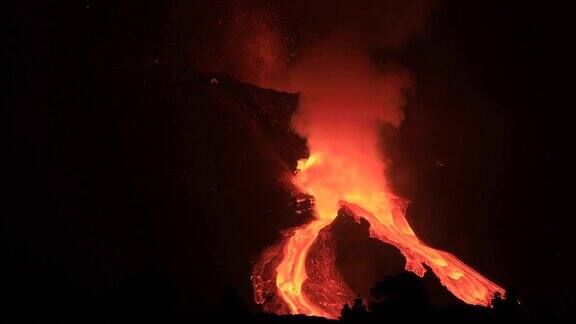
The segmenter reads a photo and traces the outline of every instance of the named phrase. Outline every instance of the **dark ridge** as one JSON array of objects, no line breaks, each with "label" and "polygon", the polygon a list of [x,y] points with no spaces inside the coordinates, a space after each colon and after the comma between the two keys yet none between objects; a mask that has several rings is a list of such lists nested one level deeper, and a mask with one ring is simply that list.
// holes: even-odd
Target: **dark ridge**
[{"label": "dark ridge", "polygon": [[218,74],[158,65],[139,67],[97,63],[76,72],[85,75],[82,80],[62,74],[57,88],[47,92],[41,79],[27,85],[27,90],[36,95],[19,98],[10,116],[10,136],[15,139],[7,184],[11,189],[7,207],[10,212],[4,223],[7,279],[4,290],[14,304],[35,307],[34,313],[62,314],[75,319],[74,312],[106,314],[108,310],[151,310],[154,303],[178,310],[196,311],[204,309],[214,300],[223,282],[242,288],[240,293],[244,300],[252,300],[251,288],[246,282],[250,278],[251,260],[255,260],[263,248],[278,240],[279,231],[296,225],[305,220],[294,209],[294,194],[286,180],[299,159],[307,155],[305,141],[290,130],[290,117],[296,108],[298,96],[255,87]]},{"label": "dark ridge", "polygon": [[369,223],[363,219],[356,221],[353,215],[345,209],[341,209],[332,226],[335,238],[336,236],[337,265],[345,281],[353,291],[362,296],[369,297],[372,284],[386,275],[396,274],[404,269],[405,259],[395,247],[391,246],[369,236]]}]

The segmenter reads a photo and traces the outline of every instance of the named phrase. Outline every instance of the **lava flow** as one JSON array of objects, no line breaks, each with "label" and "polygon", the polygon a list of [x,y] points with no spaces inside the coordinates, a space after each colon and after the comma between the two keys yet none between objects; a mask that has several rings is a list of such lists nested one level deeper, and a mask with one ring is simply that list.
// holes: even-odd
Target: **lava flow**
[{"label": "lava flow", "polygon": [[[358,218],[364,218],[370,225],[370,235],[399,249],[406,259],[406,269],[423,277],[426,264],[451,293],[468,304],[489,306],[494,293],[504,293],[503,289],[484,277],[449,253],[428,246],[418,239],[405,217],[406,202],[393,194],[386,177],[385,157],[382,152],[379,129],[384,123],[398,128],[403,118],[404,93],[411,83],[406,72],[398,68],[389,68],[381,72],[373,66],[365,52],[357,51],[345,52],[333,47],[334,43],[326,43],[311,51],[294,73],[294,81],[300,92],[300,107],[293,120],[294,129],[308,140],[309,158],[300,161],[293,182],[298,190],[313,197],[315,217],[311,222],[289,232],[280,245],[267,251],[253,271],[253,280],[256,302],[263,304],[265,310],[271,312],[313,315],[337,318],[344,303],[349,302],[354,295],[337,275],[332,281],[311,276],[309,257],[322,229],[330,225],[342,208]],[[333,264],[319,262],[327,267],[334,267]],[[327,254],[315,253],[315,259]],[[329,296],[332,303],[325,302]]]}]

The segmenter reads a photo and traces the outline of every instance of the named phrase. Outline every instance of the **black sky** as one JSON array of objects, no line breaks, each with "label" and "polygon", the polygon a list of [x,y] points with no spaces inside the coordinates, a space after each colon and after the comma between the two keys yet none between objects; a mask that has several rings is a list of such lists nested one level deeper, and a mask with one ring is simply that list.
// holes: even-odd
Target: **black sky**
[{"label": "black sky", "polygon": [[[217,22],[226,6],[208,1],[78,1],[57,4],[37,1],[8,5],[9,37],[5,40],[9,83],[5,89],[2,131],[6,134],[2,239],[3,292],[15,304],[56,314],[71,307],[92,311],[95,304],[116,307],[125,296],[145,296],[133,305],[158,305],[192,311],[208,306],[226,283],[237,287],[246,300],[251,299],[249,269],[259,252],[278,238],[278,230],[301,222],[285,210],[290,198],[273,177],[280,163],[262,158],[261,147],[278,143],[293,143],[270,130],[260,143],[237,126],[235,116],[214,114],[209,94],[187,92],[201,89],[207,75],[193,70],[200,56],[217,48]],[[394,56],[412,72],[416,89],[407,102],[405,122],[393,140],[391,177],[398,193],[411,201],[407,216],[422,239],[457,255],[494,281],[517,291],[521,298],[558,308],[573,296],[571,205],[565,157],[571,154],[568,120],[563,112],[571,106],[562,87],[570,82],[566,72],[569,61],[561,47],[568,42],[559,9],[522,3],[443,1],[434,6],[423,29]],[[235,103],[244,103],[246,90],[229,79],[218,94]],[[378,278],[386,268],[381,259],[360,261],[360,274]],[[296,99],[269,94],[287,109]],[[292,160],[301,152],[284,152],[281,159]],[[176,80],[191,79],[188,89]]]}]

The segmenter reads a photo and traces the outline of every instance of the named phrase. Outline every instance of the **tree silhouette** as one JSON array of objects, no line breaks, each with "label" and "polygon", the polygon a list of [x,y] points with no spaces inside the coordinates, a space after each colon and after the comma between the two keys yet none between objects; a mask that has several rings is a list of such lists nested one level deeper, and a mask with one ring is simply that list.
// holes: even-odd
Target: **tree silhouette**
[{"label": "tree silhouette", "polygon": [[520,302],[513,291],[507,291],[506,295],[502,296],[500,293],[496,293],[494,297],[491,302],[493,310],[493,314],[498,320],[509,321],[514,321],[519,320],[523,318],[521,308]]},{"label": "tree silhouette", "polygon": [[340,320],[344,322],[352,322],[357,323],[366,321],[368,318],[368,313],[366,305],[365,306],[364,301],[359,295],[354,301],[351,308],[348,304],[345,304],[342,310]]},{"label": "tree silhouette", "polygon": [[375,284],[371,291],[372,295],[375,299],[370,305],[370,309],[375,317],[395,317],[410,318],[422,316],[428,313],[431,309],[429,296],[423,280],[419,277],[411,272],[404,271],[394,276],[387,276]]}]

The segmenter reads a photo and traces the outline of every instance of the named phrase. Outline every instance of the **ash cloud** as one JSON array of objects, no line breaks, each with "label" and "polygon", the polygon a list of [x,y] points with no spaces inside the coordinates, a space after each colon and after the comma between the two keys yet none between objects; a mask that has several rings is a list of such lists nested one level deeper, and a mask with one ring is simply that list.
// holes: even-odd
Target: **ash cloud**
[{"label": "ash cloud", "polygon": [[202,67],[230,74],[242,80],[262,87],[288,91],[297,91],[297,85],[291,83],[292,74],[310,59],[310,53],[317,53],[319,47],[333,41],[345,46],[335,50],[342,52],[349,52],[355,56],[360,50],[368,59],[375,57],[391,56],[400,49],[414,36],[422,31],[427,17],[434,6],[431,0],[335,1],[306,1],[302,0],[286,1],[275,0],[271,1],[230,1],[221,11],[217,18],[219,33],[216,47],[220,50],[212,52],[203,60]]}]

